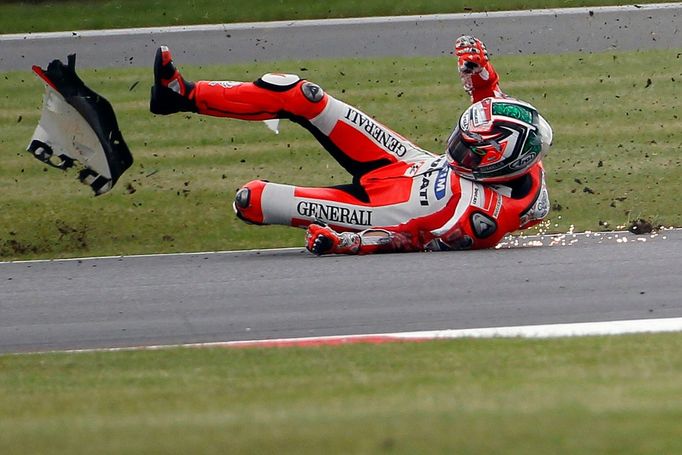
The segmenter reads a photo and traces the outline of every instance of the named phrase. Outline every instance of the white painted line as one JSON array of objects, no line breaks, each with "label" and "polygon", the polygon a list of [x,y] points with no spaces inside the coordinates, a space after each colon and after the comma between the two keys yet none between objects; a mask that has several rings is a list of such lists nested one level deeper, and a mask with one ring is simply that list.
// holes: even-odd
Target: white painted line
[{"label": "white painted line", "polygon": [[607,336],[646,333],[682,332],[682,317],[669,318],[573,323],[463,329],[386,333],[294,338],[268,339],[163,345],[120,347],[116,348],[84,349],[60,351],[51,351],[72,353],[93,352],[113,352],[135,350],[155,350],[175,348],[206,348],[293,347],[353,344],[376,344],[392,342],[411,342],[435,340],[469,338],[549,338],[587,336]]},{"label": "white painted line", "polygon": [[231,31],[250,29],[272,29],[279,28],[357,25],[382,23],[395,24],[417,22],[433,22],[462,19],[473,20],[484,18],[510,18],[544,16],[550,15],[556,17],[570,15],[576,15],[593,13],[632,12],[642,10],[680,9],[682,3],[657,3],[655,4],[568,8],[510,11],[459,13],[420,15],[325,19],[217,24],[132,28],[59,32],[51,32],[10,34],[0,35],[0,41],[49,39],[64,38],[95,37],[125,35],[144,35],[164,33]]},{"label": "white painted line", "polygon": [[215,251],[191,252],[165,253],[156,253],[129,255],[103,256],[82,257],[68,258],[42,259],[27,260],[7,261],[4,262],[0,261],[0,265],[5,264],[17,264],[55,262],[69,262],[78,261],[103,260],[137,258],[166,257],[184,256],[205,255],[216,255],[233,254],[248,253],[275,252],[303,251],[303,247],[285,247],[283,248],[259,249],[233,250]]},{"label": "white painted line", "polygon": [[467,329],[418,332],[409,332],[392,335],[399,338],[410,339],[428,338],[433,339],[476,338],[512,337],[533,338],[545,338],[585,336],[620,335],[624,334],[669,332],[682,331],[682,317],[670,318],[650,319],[572,323],[537,325]]}]

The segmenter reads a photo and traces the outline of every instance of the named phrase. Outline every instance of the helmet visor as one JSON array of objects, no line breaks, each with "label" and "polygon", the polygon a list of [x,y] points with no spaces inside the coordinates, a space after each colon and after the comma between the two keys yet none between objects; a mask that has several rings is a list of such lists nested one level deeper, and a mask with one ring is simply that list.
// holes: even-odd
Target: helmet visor
[{"label": "helmet visor", "polygon": [[478,168],[486,152],[464,142],[460,128],[458,126],[451,135],[448,141],[447,153],[453,161],[455,163],[459,166],[468,169],[474,170]]}]

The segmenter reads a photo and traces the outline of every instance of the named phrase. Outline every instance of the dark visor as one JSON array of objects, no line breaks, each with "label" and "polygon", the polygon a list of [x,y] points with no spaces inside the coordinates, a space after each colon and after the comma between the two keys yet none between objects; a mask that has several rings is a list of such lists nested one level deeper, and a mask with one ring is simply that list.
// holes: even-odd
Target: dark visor
[{"label": "dark visor", "polygon": [[475,147],[467,144],[463,141],[460,129],[457,127],[448,140],[448,145],[447,152],[452,160],[460,166],[469,169],[476,169],[480,164],[485,153],[477,152]]}]

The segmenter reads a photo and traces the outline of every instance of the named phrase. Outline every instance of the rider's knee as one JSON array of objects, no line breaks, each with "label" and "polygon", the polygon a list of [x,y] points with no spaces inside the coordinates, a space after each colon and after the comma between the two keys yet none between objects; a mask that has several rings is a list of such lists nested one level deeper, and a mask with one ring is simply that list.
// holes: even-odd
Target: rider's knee
[{"label": "rider's knee", "polygon": [[254,180],[246,184],[237,191],[233,204],[233,208],[237,217],[246,222],[260,225],[265,224],[264,221],[262,206],[262,194],[267,182],[260,180]]},{"label": "rider's knee", "polygon": [[312,82],[301,79],[298,75],[290,74],[269,73],[262,76],[254,82],[255,85],[269,91],[281,93],[284,97],[285,103],[284,110],[294,115],[309,118],[317,115],[323,110],[327,103],[327,95],[320,86]]}]

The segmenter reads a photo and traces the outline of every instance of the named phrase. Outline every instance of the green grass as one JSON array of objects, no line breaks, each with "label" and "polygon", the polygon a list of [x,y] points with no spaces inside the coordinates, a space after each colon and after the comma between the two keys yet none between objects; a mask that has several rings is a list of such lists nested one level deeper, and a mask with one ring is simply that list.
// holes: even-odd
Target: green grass
[{"label": "green grass", "polygon": [[[325,185],[349,182],[346,174],[302,128],[284,121],[277,136],[261,124],[191,115],[155,117],[147,111],[150,70],[140,69],[80,71],[81,76],[95,90],[107,97],[117,109],[120,126],[137,161],[110,194],[94,199],[89,188],[76,182],[74,173],[49,169],[23,151],[40,116],[42,83],[28,72],[0,73],[0,152],[3,164],[0,168],[0,257],[7,259],[294,246],[302,244],[302,232],[291,228],[246,226],[235,218],[230,205],[235,191],[245,182],[258,178],[302,185]],[[553,209],[542,231],[565,232],[573,226],[578,230],[607,230],[625,226],[632,220],[642,218],[667,226],[682,226],[682,209],[673,197],[681,188],[682,123],[679,119],[682,75],[679,51],[651,51],[626,53],[495,58],[506,92],[537,105],[555,128],[555,144],[545,163]],[[427,149],[440,152],[451,127],[468,102],[456,78],[453,60],[444,58],[326,60],[208,67],[182,67],[188,78],[252,80],[270,69],[297,72],[320,83],[328,92],[354,104]]]},{"label": "green grass", "polygon": [[[6,1],[0,4],[0,33],[11,33],[115,28],[263,21],[420,14],[510,10],[626,4],[618,0],[490,0],[483,3],[464,0],[373,0],[369,2],[362,0],[335,0],[304,2],[297,0],[254,0],[246,8],[239,0],[226,0],[218,2],[211,0],[171,0],[139,1],[135,0],[99,1]],[[645,0],[638,3],[656,3],[656,0]]]},{"label": "green grass", "polygon": [[[0,189],[0,258],[7,259],[294,246],[302,245],[303,232],[292,228],[247,226],[236,219],[230,206],[235,191],[245,182],[258,178],[301,185],[329,185],[349,182],[348,176],[305,130],[285,121],[276,136],[260,122],[252,123],[194,115],[154,116],[147,111],[151,71],[146,69],[81,70],[81,77],[95,90],[107,97],[116,109],[121,129],[137,161],[111,193],[94,199],[89,188],[76,182],[74,173],[49,169],[23,151],[39,118],[43,86],[37,78],[27,72],[0,73]],[[495,57],[505,92],[535,104],[554,126],[555,144],[545,162],[553,210],[543,230],[566,232],[572,225],[578,230],[605,230],[624,226],[641,217],[666,226],[682,226],[682,215],[674,198],[682,190],[680,99],[682,84],[682,60],[677,50],[583,55]],[[429,150],[442,151],[445,138],[469,100],[459,86],[453,60],[447,57],[320,60],[208,67],[181,67],[188,78],[251,80],[270,70],[295,72],[317,82],[330,93],[357,106]]]},{"label": "green grass", "polygon": [[[348,177],[307,132],[287,121],[276,136],[262,124],[190,115],[156,117],[147,112],[150,70],[140,69],[80,71],[81,77],[115,105],[121,129],[137,161],[110,194],[95,199],[87,187],[76,182],[74,173],[49,169],[24,152],[40,114],[42,83],[29,72],[0,73],[0,155],[3,161],[0,170],[0,257],[7,259],[294,246],[302,244],[302,232],[292,228],[247,226],[235,219],[230,206],[235,190],[255,177],[302,185],[346,184]],[[682,79],[680,53],[672,50],[626,53],[496,58],[506,92],[535,104],[551,122],[555,131],[555,145],[545,161],[553,210],[542,229],[552,231],[613,229],[641,217],[666,226],[682,226],[682,211],[677,200],[669,196],[680,191],[682,129],[679,114]],[[356,105],[429,150],[440,151],[451,127],[468,102],[457,81],[451,58],[325,60],[208,67],[182,67],[187,78],[252,80],[269,69],[297,72],[319,83],[330,93]]]},{"label": "green grass", "polygon": [[502,339],[442,341],[412,344],[368,345],[310,348],[249,349],[175,349],[159,351],[0,356],[0,444],[3,454],[96,453],[451,453],[654,454],[682,452],[682,334],[647,335],[541,340]]}]

